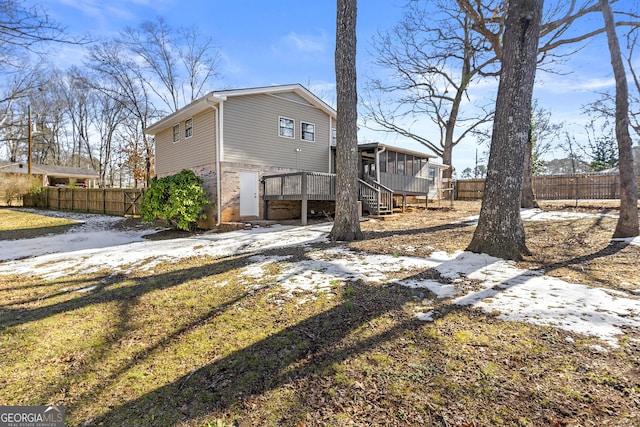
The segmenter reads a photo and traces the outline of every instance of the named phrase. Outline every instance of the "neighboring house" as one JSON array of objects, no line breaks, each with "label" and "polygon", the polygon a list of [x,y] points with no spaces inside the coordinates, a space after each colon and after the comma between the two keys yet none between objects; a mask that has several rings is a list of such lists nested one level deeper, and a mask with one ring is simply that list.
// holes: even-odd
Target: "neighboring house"
[{"label": "neighboring house", "polygon": [[[96,187],[99,176],[96,172],[90,169],[86,168],[36,164],[32,164],[32,175],[40,178],[43,186],[66,186],[75,185],[92,188]],[[17,163],[0,161],[0,173],[28,174],[28,165],[25,163]]]},{"label": "neighboring house", "polygon": [[[212,92],[148,127],[145,132],[155,137],[155,172],[160,177],[174,174],[188,168],[203,178],[206,190],[215,206],[209,217],[216,223],[265,218],[278,219],[301,217],[305,222],[307,211],[320,212],[330,210],[335,199],[334,158],[336,111],[300,84],[285,85]],[[376,148],[370,145],[360,150],[364,156],[381,152],[381,144]],[[310,185],[324,185],[312,191],[302,190],[302,183]],[[379,188],[362,182],[363,189],[367,185],[379,193]],[[366,160],[367,170],[371,173],[370,161]],[[422,154],[421,158],[428,159],[432,156]],[[429,173],[416,168],[419,174]]]}]

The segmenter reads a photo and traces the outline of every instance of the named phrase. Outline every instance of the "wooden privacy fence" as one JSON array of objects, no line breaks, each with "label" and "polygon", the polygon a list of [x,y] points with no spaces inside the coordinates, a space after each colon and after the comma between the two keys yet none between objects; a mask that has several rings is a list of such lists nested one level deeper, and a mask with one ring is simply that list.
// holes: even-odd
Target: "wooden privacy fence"
[{"label": "wooden privacy fence", "polygon": [[142,201],[143,189],[98,189],[55,187],[46,187],[43,192],[35,196],[24,196],[23,201],[24,206],[48,209],[78,211],[123,216],[137,216],[141,214],[140,206]]},{"label": "wooden privacy fence", "polygon": [[[608,174],[586,173],[584,174],[534,176],[532,181],[535,197],[539,200],[592,199],[619,199],[619,174]],[[457,180],[455,187],[455,200],[475,200],[483,198],[485,179],[473,179],[471,180]],[[640,183],[640,177],[636,175],[636,183]]]}]

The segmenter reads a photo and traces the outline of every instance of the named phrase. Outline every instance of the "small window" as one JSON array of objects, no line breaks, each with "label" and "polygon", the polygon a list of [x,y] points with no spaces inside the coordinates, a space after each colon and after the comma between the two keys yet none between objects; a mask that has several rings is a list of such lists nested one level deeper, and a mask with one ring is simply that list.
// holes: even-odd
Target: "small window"
[{"label": "small window", "polygon": [[435,167],[429,167],[428,172],[428,179],[430,183],[430,184],[434,185],[436,180],[437,172]]},{"label": "small window", "polygon": [[385,173],[387,172],[387,152],[385,151],[381,152],[379,152],[378,157],[379,155],[380,171],[380,172]]},{"label": "small window", "polygon": [[294,129],[295,123],[293,119],[283,117],[279,117],[279,136],[284,137],[291,138],[295,138],[295,131]]},{"label": "small window", "polygon": [[404,175],[405,173],[405,154],[403,153],[397,153],[397,160],[396,173],[400,175]]},{"label": "small window", "polygon": [[180,126],[181,125],[177,124],[173,127],[173,142],[179,142],[180,138]]},{"label": "small window", "polygon": [[331,143],[334,147],[336,145],[337,137],[337,132],[336,128],[332,128],[332,136]]},{"label": "small window", "polygon": [[387,173],[395,174],[396,172],[396,152],[390,151],[388,152],[387,153]]},{"label": "small window", "polygon": [[301,125],[301,138],[302,140],[314,142],[315,140],[315,125],[313,124],[302,122]]},{"label": "small window", "polygon": [[185,138],[188,138],[192,136],[193,134],[193,120],[194,119],[190,118],[185,121]]}]

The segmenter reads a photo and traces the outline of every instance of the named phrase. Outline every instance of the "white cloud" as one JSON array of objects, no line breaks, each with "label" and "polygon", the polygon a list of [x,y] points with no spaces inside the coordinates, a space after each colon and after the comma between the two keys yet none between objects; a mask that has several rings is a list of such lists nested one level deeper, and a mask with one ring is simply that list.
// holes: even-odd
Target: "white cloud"
[{"label": "white cloud", "polygon": [[615,81],[613,77],[600,78],[575,75],[569,75],[563,76],[539,73],[536,83],[539,88],[556,94],[565,94],[572,92],[584,92],[603,91],[615,87]]},{"label": "white cloud", "polygon": [[296,50],[305,53],[325,53],[327,49],[327,38],[325,33],[319,33],[321,35],[299,34],[292,32],[282,39],[282,44],[286,47],[292,47]]}]

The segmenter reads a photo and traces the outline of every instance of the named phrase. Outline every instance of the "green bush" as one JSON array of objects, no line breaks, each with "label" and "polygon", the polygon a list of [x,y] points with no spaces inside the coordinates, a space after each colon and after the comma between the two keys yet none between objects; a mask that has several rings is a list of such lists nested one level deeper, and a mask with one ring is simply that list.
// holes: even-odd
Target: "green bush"
[{"label": "green bush", "polygon": [[161,178],[153,178],[149,187],[145,192],[142,200],[141,211],[143,221],[151,222],[157,219],[163,219],[176,228],[182,230],[194,230],[198,220],[207,218],[202,209],[212,203],[206,197],[202,179],[189,170],[184,170],[177,174]]}]

